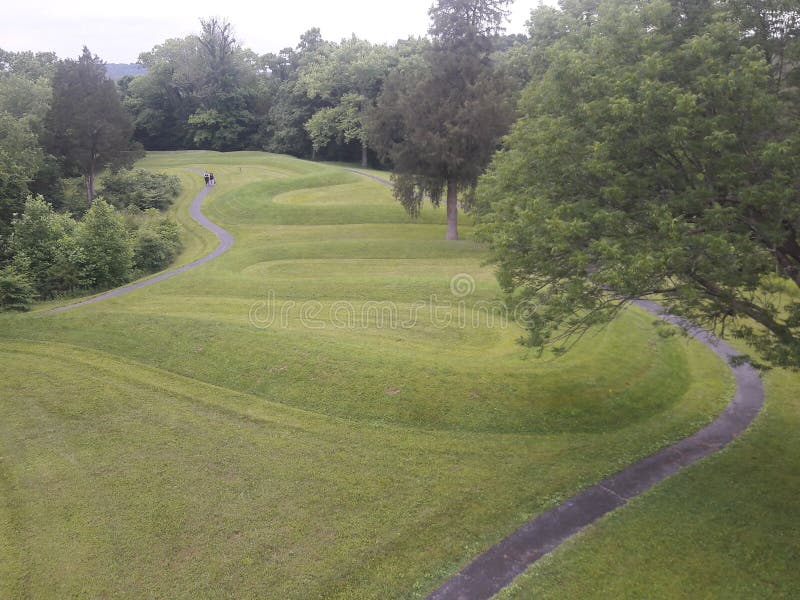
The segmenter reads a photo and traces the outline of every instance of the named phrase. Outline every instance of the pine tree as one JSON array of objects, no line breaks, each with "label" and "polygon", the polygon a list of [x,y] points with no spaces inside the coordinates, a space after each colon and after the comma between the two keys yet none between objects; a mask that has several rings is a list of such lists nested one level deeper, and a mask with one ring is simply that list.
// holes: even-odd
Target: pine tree
[{"label": "pine tree", "polygon": [[48,139],[48,150],[62,159],[67,173],[71,172],[84,177],[88,202],[92,204],[95,194],[95,176],[105,166],[116,167],[131,164],[137,155],[130,142],[133,129],[132,120],[123,107],[114,82],[106,77],[104,63],[85,47],[77,61],[68,59],[58,63],[53,80],[53,102],[47,119]]},{"label": "pine tree", "polygon": [[421,55],[413,55],[392,72],[370,120],[369,128],[372,145],[393,165],[394,194],[410,214],[417,215],[426,196],[437,206],[446,192],[447,214],[447,240],[458,240],[457,219],[459,191],[471,197],[477,181],[510,123],[512,113],[504,79],[494,70],[491,58],[493,37],[500,32],[508,0],[440,0],[430,11],[432,40]]}]

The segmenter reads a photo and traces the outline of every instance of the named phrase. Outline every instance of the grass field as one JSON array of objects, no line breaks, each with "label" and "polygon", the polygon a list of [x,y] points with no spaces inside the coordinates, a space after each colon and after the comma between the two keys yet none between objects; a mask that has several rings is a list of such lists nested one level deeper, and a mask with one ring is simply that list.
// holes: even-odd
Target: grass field
[{"label": "grass field", "polygon": [[[475,555],[536,514],[608,474],[707,423],[729,400],[733,385],[726,368],[707,349],[680,337],[660,338],[647,315],[634,310],[562,359],[536,358],[515,343],[520,332],[482,310],[500,295],[482,248],[469,239],[469,221],[462,219],[462,242],[444,242],[444,212],[428,208],[412,223],[384,186],[340,169],[262,153],[152,153],[140,166],[173,172],[184,180],[185,192],[173,211],[187,230],[183,264],[215,247],[215,238],[190,222],[186,207],[203,183],[187,166],[213,170],[218,182],[203,211],[236,237],[233,250],[200,268],[128,295],[59,314],[0,315],[0,597],[67,597],[408,598],[424,596]],[[700,472],[731,460],[746,442],[757,444],[770,422],[763,420],[752,438],[674,481],[692,498]],[[768,400],[790,412],[792,376],[775,373]],[[655,516],[678,521],[682,511],[660,487],[651,494],[667,506]],[[528,576],[525,583],[560,585],[561,573]],[[616,515],[596,529],[617,528]],[[648,508],[644,500],[619,514]],[[656,540],[637,520],[635,530]]]}]

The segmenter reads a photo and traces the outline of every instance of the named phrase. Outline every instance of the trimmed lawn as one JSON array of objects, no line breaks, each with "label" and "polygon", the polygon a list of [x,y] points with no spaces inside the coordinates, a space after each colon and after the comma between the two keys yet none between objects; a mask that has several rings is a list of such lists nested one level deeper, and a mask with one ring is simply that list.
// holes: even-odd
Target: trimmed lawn
[{"label": "trimmed lawn", "polygon": [[765,377],[766,405],[750,430],[725,450],[667,480],[572,539],[533,566],[513,584],[497,596],[502,599],[563,598],[797,598],[800,582],[797,565],[800,560],[800,517],[797,510],[800,493],[800,375],[776,369]]},{"label": "trimmed lawn", "polygon": [[[184,227],[188,246],[178,262],[185,263],[215,247],[215,238],[188,221],[187,205],[203,183],[187,166],[213,171],[218,181],[203,211],[236,237],[233,250],[200,268],[118,298],[58,314],[0,315],[0,597],[41,596],[332,598],[404,598],[424,596],[473,557],[537,513],[635,460],[700,428],[717,414],[730,398],[733,378],[708,349],[681,337],[664,338],[655,333],[651,317],[635,309],[561,359],[532,356],[515,343],[521,332],[489,310],[501,295],[481,247],[469,239],[469,219],[462,218],[462,242],[444,242],[444,211],[428,208],[412,223],[385,186],[335,167],[261,153],[153,152],[139,166],[179,174],[187,187],[173,211]],[[469,295],[450,285],[455,277],[474,285]]]}]

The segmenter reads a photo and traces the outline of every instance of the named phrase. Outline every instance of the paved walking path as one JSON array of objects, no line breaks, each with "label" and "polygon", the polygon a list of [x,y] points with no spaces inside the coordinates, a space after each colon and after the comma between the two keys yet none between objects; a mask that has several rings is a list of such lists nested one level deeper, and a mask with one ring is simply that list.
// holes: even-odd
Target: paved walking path
[{"label": "paved walking path", "polygon": [[[748,427],[763,405],[764,394],[758,372],[748,364],[731,367],[736,379],[737,387],[735,397],[715,421],[695,434],[644,459],[576,495],[530,521],[496,545],[485,552],[429,596],[429,600],[480,600],[490,598],[541,557],[606,514],[625,505],[628,501],[687,466],[719,450],[734,439]],[[738,355],[735,350],[706,331],[697,327],[690,327],[678,317],[663,314],[660,306],[650,301],[637,301],[637,305],[677,325],[686,327],[692,336],[710,348],[728,364],[731,358]]]},{"label": "paved walking path", "polygon": [[[204,216],[201,211],[201,206],[205,198],[214,187],[206,185],[190,204],[190,214],[193,219],[205,228],[211,231],[217,236],[219,243],[212,252],[188,264],[161,273],[149,278],[114,289],[85,300],[51,309],[45,312],[56,313],[72,309],[122,295],[164,280],[204,264],[216,258],[231,248],[233,244],[233,236],[228,232]],[[201,175],[202,171],[195,169],[190,169]]]},{"label": "paved walking path", "polygon": [[381,177],[359,171],[351,169],[347,169],[348,172],[369,178],[388,186],[393,187],[394,184],[391,181]]},{"label": "paved walking path", "polygon": [[[583,491],[530,521],[478,557],[429,596],[427,600],[484,600],[492,597],[532,564],[566,540],[610,512],[625,505],[628,501],[687,466],[721,449],[745,430],[763,406],[764,394],[758,372],[749,363],[730,368],[735,376],[737,387],[735,396],[719,417],[706,427],[689,437],[633,464],[618,473]],[[675,316],[663,314],[662,308],[654,302],[639,300],[635,304],[669,322],[686,329],[690,335],[708,347],[729,365],[732,358],[739,355],[734,349],[710,333]],[[391,186],[387,180],[353,170],[353,172]]]}]

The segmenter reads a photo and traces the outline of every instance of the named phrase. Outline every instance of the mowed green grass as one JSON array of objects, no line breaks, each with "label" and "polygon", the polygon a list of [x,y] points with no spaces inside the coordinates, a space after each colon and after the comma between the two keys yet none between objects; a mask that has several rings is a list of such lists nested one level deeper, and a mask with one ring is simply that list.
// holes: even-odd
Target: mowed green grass
[{"label": "mowed green grass", "polygon": [[800,519],[797,502],[800,495],[800,407],[798,374],[778,370],[766,375],[767,405],[750,432],[725,451],[668,480],[574,538],[536,564],[497,597],[503,600],[537,598],[797,598],[800,582],[797,566],[800,559]]},{"label": "mowed green grass", "polygon": [[[652,317],[635,309],[561,359],[532,356],[515,342],[522,332],[486,309],[501,296],[482,247],[470,240],[469,219],[462,219],[462,242],[444,242],[444,211],[426,208],[418,222],[410,221],[385,186],[337,168],[259,153],[153,153],[140,165],[181,175],[187,188],[173,212],[186,227],[187,247],[178,262],[187,262],[216,245],[213,237],[190,223],[186,207],[203,182],[188,166],[214,171],[218,181],[203,210],[235,236],[233,250],[198,269],[116,299],[53,315],[41,312],[0,316],[0,597],[97,596],[129,597],[390,598],[423,597],[477,554],[533,516],[610,473],[709,422],[731,398],[732,382],[726,368],[706,349],[681,337],[662,338],[652,328]],[[473,292],[464,295],[450,284],[455,276]]]}]

